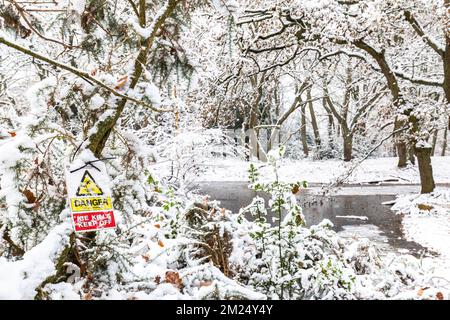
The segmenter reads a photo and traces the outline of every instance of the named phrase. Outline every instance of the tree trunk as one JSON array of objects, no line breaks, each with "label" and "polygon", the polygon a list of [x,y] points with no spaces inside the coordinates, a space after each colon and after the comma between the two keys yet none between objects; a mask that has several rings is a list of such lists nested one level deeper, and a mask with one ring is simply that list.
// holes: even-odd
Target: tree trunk
[{"label": "tree trunk", "polygon": [[407,166],[407,147],[405,143],[397,143],[396,146],[398,158],[398,165],[396,165],[400,168],[403,168]]},{"label": "tree trunk", "polygon": [[311,118],[311,122],[313,129],[315,139],[315,143],[317,147],[320,147],[321,143],[320,134],[316,118],[315,113],[313,106],[313,103],[310,89],[308,89],[307,92],[307,97],[309,110]]},{"label": "tree trunk", "polygon": [[306,126],[306,115],[305,108],[306,110],[306,105],[304,102],[301,107],[301,138],[303,149],[303,151],[306,157],[308,157],[309,153],[307,141]]},{"label": "tree trunk", "polygon": [[248,126],[249,128],[248,130],[249,142],[248,146],[249,150],[250,158],[259,156],[258,155],[258,141],[255,129],[254,129],[258,122],[257,111],[256,109],[255,111],[255,104],[253,104],[251,108],[251,112]]},{"label": "tree trunk", "polygon": [[[397,151],[398,158],[398,162],[397,166],[400,168],[403,168],[407,166],[407,159],[408,153],[407,146],[404,140],[401,138],[399,133],[398,133],[394,135],[395,142],[395,146]],[[395,118],[394,127],[394,131],[395,131],[403,127],[405,123],[399,120],[398,121],[398,117]]]},{"label": "tree trunk", "polygon": [[434,130],[432,142],[432,148],[431,155],[434,156],[435,154],[437,139],[438,130],[436,130],[438,129]]},{"label": "tree trunk", "polygon": [[255,129],[260,123],[260,112],[259,108],[263,95],[263,88],[261,84],[265,81],[265,73],[266,72],[262,73],[260,78],[254,76],[250,79],[253,87],[257,89],[257,95],[255,100],[251,103],[250,108],[250,114],[248,126],[249,126],[250,134],[251,155],[255,156],[260,160],[262,160],[260,147],[259,140],[259,133],[257,128]]},{"label": "tree trunk", "polygon": [[435,187],[431,163],[431,154],[432,148],[419,148],[415,147],[415,152],[418,162],[421,184],[421,194],[428,193],[433,191]]},{"label": "tree trunk", "polygon": [[[448,130],[450,130],[450,123],[449,123],[447,128],[444,129],[444,137],[442,147],[441,156],[445,156],[447,147],[447,138]],[[450,117],[449,120],[450,122]]]},{"label": "tree trunk", "polygon": [[344,154],[343,159],[346,163],[347,162],[352,160],[352,150],[353,136],[350,134],[349,134],[348,130],[344,130],[344,127],[342,131],[343,133],[343,152]]},{"label": "tree trunk", "polygon": [[[144,67],[147,63],[147,59],[152,48],[155,40],[158,36],[159,30],[174,11],[180,2],[176,0],[169,0],[163,13],[157,17],[155,21],[153,21],[153,27],[151,35],[145,39],[141,38],[142,46],[136,59],[134,62],[134,70],[131,76],[129,88],[134,89],[138,83],[143,73]],[[117,103],[114,114],[101,121],[97,125],[97,129],[94,134],[89,137],[89,142],[88,147],[94,154],[98,158],[100,158],[107,141],[114,127],[124,111],[128,98],[121,98]],[[146,20],[145,1],[139,1],[140,7],[139,18],[139,22],[142,28],[146,25]]]},{"label": "tree trunk", "polygon": [[[274,147],[279,146],[279,141],[277,144],[277,140],[279,132],[278,128],[274,127],[267,130],[271,133],[267,135],[268,139],[267,140],[267,152],[269,152]],[[276,120],[278,120],[280,116],[280,94],[277,85],[275,88],[274,95],[275,115],[274,113],[275,119]],[[275,123],[272,120],[271,123]]]},{"label": "tree trunk", "polygon": [[334,120],[332,112],[329,108],[327,104],[327,99],[325,96],[326,92],[327,93],[325,89],[324,92],[324,96],[322,99],[322,105],[325,110],[327,113],[328,125],[327,123],[328,146],[332,149],[333,149],[334,141],[333,130],[334,132]]},{"label": "tree trunk", "polygon": [[443,58],[444,74],[444,80],[443,87],[446,97],[447,103],[450,103],[450,11],[449,13],[450,7],[450,0],[444,0],[444,4],[446,12],[446,19],[444,28],[445,32],[445,40],[446,44]]},{"label": "tree trunk", "polygon": [[[450,11],[449,13],[450,7],[450,0],[444,0],[444,6],[446,11],[445,28],[445,40],[446,44],[443,58],[444,72],[444,80],[443,87],[446,97],[447,103],[450,103]],[[444,156],[446,151],[447,143],[447,137],[448,133],[445,129],[444,137],[444,141],[443,145],[442,156]],[[448,119],[448,125],[447,129],[450,130],[450,116]]]},{"label": "tree trunk", "polygon": [[332,142],[333,140],[333,134],[334,122],[333,117],[331,113],[328,113],[328,136],[329,142]]},{"label": "tree trunk", "polygon": [[409,160],[411,163],[411,164],[415,165],[415,158],[414,151],[414,147],[411,145],[408,149],[408,156]]}]

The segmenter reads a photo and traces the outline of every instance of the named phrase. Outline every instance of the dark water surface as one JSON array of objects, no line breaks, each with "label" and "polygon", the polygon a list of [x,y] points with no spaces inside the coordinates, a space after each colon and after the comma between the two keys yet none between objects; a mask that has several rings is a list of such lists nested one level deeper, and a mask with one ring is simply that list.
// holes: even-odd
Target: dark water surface
[{"label": "dark water surface", "polygon": [[[390,210],[390,206],[382,203],[394,200],[396,194],[412,192],[417,192],[418,186],[379,186],[375,187],[367,186],[362,187],[344,188],[340,191],[330,196],[316,195],[313,189],[302,191],[297,198],[302,208],[308,226],[318,224],[324,219],[329,219],[334,225],[334,230],[343,236],[356,238],[364,237],[376,242],[388,251],[399,251],[417,256],[432,254],[427,249],[416,243],[405,239],[402,228],[402,220],[403,216]],[[247,188],[246,182],[203,182],[197,184],[199,193],[209,195],[211,200],[219,200],[222,206],[234,212],[238,212],[240,208],[244,207],[250,204],[254,196],[259,195],[267,201],[270,197],[266,194],[257,193]]]}]

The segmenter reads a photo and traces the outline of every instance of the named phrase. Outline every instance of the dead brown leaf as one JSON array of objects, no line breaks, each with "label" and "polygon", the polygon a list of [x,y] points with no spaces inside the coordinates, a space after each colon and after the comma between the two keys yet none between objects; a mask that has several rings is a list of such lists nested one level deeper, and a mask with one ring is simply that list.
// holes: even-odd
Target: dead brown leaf
[{"label": "dead brown leaf", "polygon": [[89,290],[89,292],[83,296],[83,300],[92,300],[92,294]]},{"label": "dead brown leaf", "polygon": [[22,193],[26,198],[28,203],[30,204],[35,203],[37,199],[33,192],[31,190],[27,189],[26,189],[22,191]]},{"label": "dead brown leaf", "polygon": [[115,87],[116,90],[120,89],[125,86],[126,82],[127,84],[128,76],[124,76],[120,78],[119,78],[116,86]]},{"label": "dead brown leaf", "polygon": [[174,271],[167,271],[165,275],[165,281],[166,283],[170,283],[179,289],[182,288],[183,284],[178,272]]},{"label": "dead brown leaf", "polygon": [[418,204],[417,207],[421,210],[427,211],[431,211],[434,207],[429,205],[423,204]]},{"label": "dead brown leaf", "polygon": [[419,297],[423,295],[424,291],[427,289],[429,289],[429,287],[423,287],[425,288],[420,288],[417,293],[417,297],[418,295]]}]

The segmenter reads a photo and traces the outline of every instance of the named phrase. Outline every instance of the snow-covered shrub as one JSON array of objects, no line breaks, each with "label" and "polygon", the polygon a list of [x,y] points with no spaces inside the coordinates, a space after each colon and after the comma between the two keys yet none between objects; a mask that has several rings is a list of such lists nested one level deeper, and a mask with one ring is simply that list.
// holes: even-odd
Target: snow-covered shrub
[{"label": "snow-covered shrub", "polygon": [[[239,215],[239,220],[245,227],[248,233],[235,248],[241,257],[236,257],[236,251],[230,259],[236,264],[237,276],[239,280],[266,294],[270,299],[340,299],[353,297],[355,275],[354,270],[347,265],[343,253],[343,248],[339,243],[337,235],[330,229],[331,223],[326,220],[318,225],[306,229],[301,209],[297,204],[295,196],[302,187],[306,186],[306,182],[284,183],[276,178],[273,182],[265,183],[259,181],[259,175],[255,167],[251,164],[249,172],[250,187],[255,191],[267,193],[271,196],[267,206],[263,198],[256,197],[250,205],[242,209]],[[277,177],[277,162],[283,153],[283,148],[269,153],[269,161]],[[250,222],[244,218],[247,213],[253,217],[254,222]],[[271,223],[267,221],[269,215],[273,215]],[[243,251],[243,241],[248,252]]]},{"label": "snow-covered shrub", "polygon": [[[14,297],[18,299],[51,299],[162,298],[229,298],[234,297],[261,298],[265,297],[226,278],[224,274],[212,264],[199,262],[191,263],[197,259],[189,256],[189,251],[185,244],[186,236],[181,231],[185,225],[171,225],[184,211],[186,199],[177,197],[173,189],[167,187],[165,182],[157,182],[156,177],[165,177],[151,168],[152,150],[141,140],[144,130],[132,130],[126,126],[116,128],[104,150],[110,180],[118,229],[86,234],[75,234],[70,227],[70,213],[65,209],[66,203],[64,168],[70,162],[93,160],[94,154],[85,148],[86,136],[96,130],[95,124],[87,133],[84,124],[107,113],[98,96],[95,103],[89,100],[90,85],[86,83],[77,84],[75,92],[72,84],[63,79],[49,78],[29,89],[30,110],[27,117],[16,116],[9,127],[0,131],[0,274],[0,280],[5,286],[0,292],[0,298]],[[208,146],[215,139],[213,134],[206,134],[199,150],[217,150],[214,145]],[[94,103],[96,108],[78,108],[75,114],[72,109],[73,101],[83,101],[89,106]],[[156,147],[164,151],[164,141],[160,141]],[[217,143],[222,142],[221,134],[217,132]],[[68,118],[72,119],[70,127],[64,125]],[[137,114],[132,123],[142,120]],[[195,272],[198,267],[203,268],[203,273]],[[170,157],[171,148],[166,155]],[[199,158],[206,156],[200,153]]]},{"label": "snow-covered shrub", "polygon": [[157,161],[165,165],[160,167],[162,172],[159,175],[163,183],[172,186],[177,189],[181,187],[186,187],[206,170],[206,165],[215,159],[218,159],[227,157],[234,158],[238,155],[243,153],[243,147],[235,146],[234,140],[221,129],[205,129],[201,127],[188,127],[188,128],[169,134],[161,132],[155,140],[155,145],[153,149]]},{"label": "snow-covered shrub", "polygon": [[349,244],[346,249],[344,256],[347,262],[350,263],[357,274],[369,274],[375,271],[375,269],[381,265],[380,259],[374,247],[368,239],[362,239]]},{"label": "snow-covered shrub", "polygon": [[44,96],[49,95],[50,88],[56,84],[56,80],[52,78],[47,78],[30,88],[27,93],[27,99],[29,104],[26,118],[16,115],[11,121],[11,125],[0,138],[0,240],[0,254],[6,249],[5,256],[21,256],[28,250],[40,242],[59,221],[59,216],[65,205],[64,190],[64,171],[62,167],[55,164],[62,153],[67,152],[67,144],[63,141],[66,137],[63,128],[54,122],[55,113],[48,110]]},{"label": "snow-covered shrub", "polygon": [[[197,273],[196,280],[190,284],[182,276],[183,292],[193,292],[197,290],[192,288],[193,283],[207,284],[209,294],[205,298],[247,298],[241,294],[223,295],[223,283],[214,288],[213,284],[220,282],[217,272],[220,271],[221,277],[229,277],[228,282],[238,288],[244,287],[251,292],[258,292],[270,299],[333,299],[354,298],[355,271],[346,259],[343,244],[335,232],[330,229],[331,224],[328,220],[306,229],[300,207],[295,202],[295,194],[305,183],[284,183],[278,180],[267,184],[258,182],[259,174],[252,164],[249,173],[254,190],[273,193],[270,208],[275,214],[276,227],[267,222],[268,213],[263,199],[257,196],[251,204],[237,214],[220,207],[217,202],[209,202],[205,199],[194,202],[183,211],[171,216],[170,222],[166,222],[168,237],[181,245],[170,255],[178,261],[172,266],[182,274],[191,268],[215,268],[215,280]],[[276,168],[276,161],[271,154],[271,162]],[[245,217],[249,214],[253,217],[249,220]]]}]

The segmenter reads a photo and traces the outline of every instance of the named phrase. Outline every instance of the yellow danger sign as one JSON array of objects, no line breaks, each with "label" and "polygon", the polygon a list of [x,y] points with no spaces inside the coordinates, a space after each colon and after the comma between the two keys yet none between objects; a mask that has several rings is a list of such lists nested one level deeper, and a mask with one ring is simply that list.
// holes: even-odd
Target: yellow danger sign
[{"label": "yellow danger sign", "polygon": [[73,228],[76,232],[90,232],[116,228],[115,212],[113,208],[113,199],[111,185],[111,181],[107,173],[105,159],[98,159],[86,153],[78,158],[72,160],[72,163],[67,163],[65,167],[68,206],[70,209]]},{"label": "yellow danger sign", "polygon": [[96,211],[111,210],[112,206],[111,197],[85,197],[83,198],[71,198],[70,201],[72,212],[77,212]]},{"label": "yellow danger sign", "polygon": [[103,195],[103,191],[102,190],[96,183],[94,179],[88,171],[86,170],[83,175],[79,186],[76,193],[77,196],[96,196]]}]

